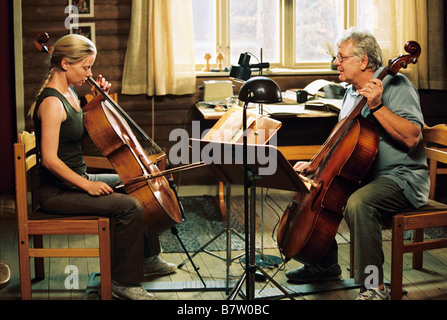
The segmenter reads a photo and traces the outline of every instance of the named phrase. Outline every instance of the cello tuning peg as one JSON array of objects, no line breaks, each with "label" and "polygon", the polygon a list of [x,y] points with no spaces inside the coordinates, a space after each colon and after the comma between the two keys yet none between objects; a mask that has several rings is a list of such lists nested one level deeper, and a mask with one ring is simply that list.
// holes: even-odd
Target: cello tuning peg
[{"label": "cello tuning peg", "polygon": [[402,61],[401,64],[402,68],[406,69],[408,65],[405,61]]}]

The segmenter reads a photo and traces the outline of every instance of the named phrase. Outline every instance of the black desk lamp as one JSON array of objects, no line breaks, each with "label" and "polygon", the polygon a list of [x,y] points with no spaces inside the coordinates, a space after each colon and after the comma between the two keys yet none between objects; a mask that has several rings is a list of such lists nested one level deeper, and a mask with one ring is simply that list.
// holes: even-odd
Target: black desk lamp
[{"label": "black desk lamp", "polygon": [[[260,69],[260,74],[262,77],[262,69],[271,67],[268,62],[255,64],[250,64],[250,53],[246,52],[241,54],[237,65],[231,67],[230,73],[229,77],[235,79],[236,81],[240,80],[245,81],[250,79],[251,75],[252,69]],[[262,56],[261,59],[262,61]]]},{"label": "black desk lamp", "polygon": [[[249,103],[264,103],[269,104],[282,102],[282,95],[279,86],[272,80],[268,78],[259,76],[248,79],[240,88],[239,99],[244,102],[243,115],[243,160],[244,182],[244,206],[245,228],[245,235],[246,267],[245,271],[247,299],[250,300],[254,299],[254,275],[257,267],[254,262],[254,218],[254,214],[252,211],[252,216],[249,221],[249,199],[248,190],[251,184],[249,174],[247,151],[247,108]],[[249,225],[250,221],[252,229],[250,233]],[[249,272],[249,276],[247,277],[247,272]]]}]

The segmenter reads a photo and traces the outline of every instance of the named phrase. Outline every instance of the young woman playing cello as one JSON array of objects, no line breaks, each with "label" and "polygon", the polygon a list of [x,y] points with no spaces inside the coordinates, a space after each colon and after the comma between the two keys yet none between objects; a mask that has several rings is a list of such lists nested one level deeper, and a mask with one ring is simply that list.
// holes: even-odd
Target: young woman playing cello
[{"label": "young woman playing cello", "polygon": [[[81,141],[84,134],[83,116],[74,87],[83,85],[87,78],[93,75],[91,70],[96,58],[96,48],[88,38],[79,35],[71,34],[61,38],[55,45],[50,60],[50,66],[47,77],[30,112],[34,125],[40,156],[40,164],[38,172],[40,186],[38,192],[41,210],[48,213],[74,215],[101,215],[114,218],[112,273],[112,293],[115,299],[150,300],[155,298],[140,285],[145,276],[152,274],[167,274],[176,271],[175,265],[167,263],[158,256],[160,249],[158,235],[147,233],[144,228],[141,204],[137,199],[128,195],[114,192],[111,186],[119,182],[120,178],[115,174],[87,174],[82,152]],[[103,90],[108,92],[111,85],[101,75],[96,80]]]}]

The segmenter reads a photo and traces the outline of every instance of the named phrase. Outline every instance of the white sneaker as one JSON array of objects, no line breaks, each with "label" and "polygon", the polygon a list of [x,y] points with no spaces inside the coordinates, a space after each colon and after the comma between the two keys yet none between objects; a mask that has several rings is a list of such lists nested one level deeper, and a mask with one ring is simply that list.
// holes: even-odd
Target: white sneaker
[{"label": "white sneaker", "polygon": [[383,291],[377,288],[372,288],[361,291],[356,299],[357,300],[390,300],[390,294],[388,289],[386,285],[385,285]]},{"label": "white sneaker", "polygon": [[144,276],[147,277],[158,275],[158,276],[163,275],[167,275],[176,272],[177,268],[175,264],[164,261],[159,255],[145,259],[144,264]]},{"label": "white sneaker", "polygon": [[125,300],[155,300],[155,296],[146,291],[140,284],[134,285],[129,285],[119,284],[112,280],[112,297],[116,299]]}]

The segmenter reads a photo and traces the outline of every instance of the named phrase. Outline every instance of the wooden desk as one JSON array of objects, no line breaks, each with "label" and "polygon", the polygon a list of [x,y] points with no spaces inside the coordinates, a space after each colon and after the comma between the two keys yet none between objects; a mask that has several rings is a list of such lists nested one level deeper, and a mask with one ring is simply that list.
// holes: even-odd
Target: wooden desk
[{"label": "wooden desk", "polygon": [[[270,116],[275,119],[292,118],[326,118],[337,117],[337,113],[330,111],[306,110],[306,113],[291,114],[271,115]],[[204,103],[198,101],[195,105],[205,120],[218,120],[224,115],[226,111],[222,112],[218,112],[212,107],[210,107]],[[282,105],[282,106],[290,104],[285,98],[284,102],[276,105]],[[247,110],[254,112],[259,112],[258,108],[250,108]]]},{"label": "wooden desk", "polygon": [[[284,124],[278,132],[278,138],[277,140],[278,148],[288,160],[310,160],[318,150],[320,146],[326,139],[329,135],[333,127],[338,122],[338,116],[336,112],[328,111],[306,110],[306,113],[292,114],[273,114],[269,117],[280,121]],[[218,121],[226,112],[217,112],[211,107],[199,102],[195,105],[204,120]],[[286,105],[292,102],[285,99],[283,103],[278,105]],[[252,112],[256,111],[256,107],[247,109]],[[308,128],[302,128],[307,124]]]},{"label": "wooden desk", "polygon": [[216,112],[214,108],[210,107],[207,106],[207,105],[200,102],[199,102],[195,104],[196,108],[198,109],[205,120],[218,120],[224,115],[226,111],[224,112]]}]

